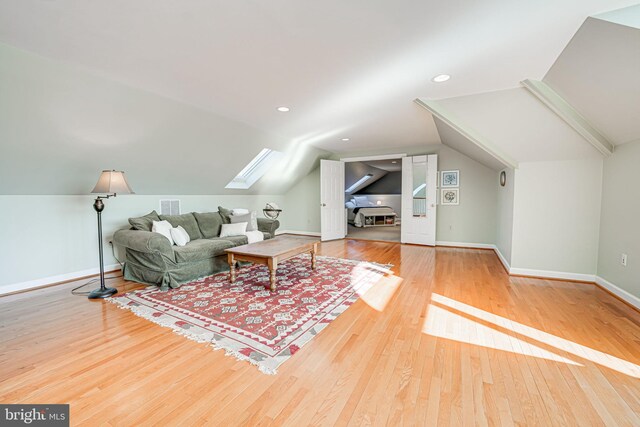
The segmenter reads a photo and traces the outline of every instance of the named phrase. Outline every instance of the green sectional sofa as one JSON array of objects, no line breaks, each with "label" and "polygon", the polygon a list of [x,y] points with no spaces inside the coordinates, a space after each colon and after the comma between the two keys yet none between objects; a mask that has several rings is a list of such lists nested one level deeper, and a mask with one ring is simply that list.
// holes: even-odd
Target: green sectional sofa
[{"label": "green sectional sofa", "polygon": [[[246,236],[219,237],[222,224],[229,223],[228,210],[221,208],[219,212],[200,213],[196,212],[172,216],[159,215],[154,211],[142,217],[128,219],[132,229],[116,231],[113,238],[114,244],[125,248],[126,253],[123,272],[125,279],[147,284],[157,285],[164,290],[178,287],[182,284],[229,269],[225,249],[248,243]],[[173,227],[182,226],[188,233],[191,241],[184,246],[172,246],[168,239],[159,233],[151,232],[153,221],[167,220]],[[265,240],[272,238],[280,224],[277,220],[258,218],[258,228],[264,235]]]}]

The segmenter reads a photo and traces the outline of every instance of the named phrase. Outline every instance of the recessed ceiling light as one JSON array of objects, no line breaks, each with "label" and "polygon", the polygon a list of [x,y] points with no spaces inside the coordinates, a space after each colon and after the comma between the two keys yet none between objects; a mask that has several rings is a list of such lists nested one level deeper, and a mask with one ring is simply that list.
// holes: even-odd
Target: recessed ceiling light
[{"label": "recessed ceiling light", "polygon": [[451,76],[447,74],[441,74],[434,77],[433,77],[432,81],[437,83],[444,82],[450,79]]},{"label": "recessed ceiling light", "polygon": [[347,138],[342,138],[341,140],[345,142],[349,141],[351,139]]},{"label": "recessed ceiling light", "polygon": [[276,109],[281,112],[287,112],[291,110],[287,107],[283,106],[279,107]]},{"label": "recessed ceiling light", "polygon": [[390,163],[395,164],[397,163],[397,161],[393,161]]}]

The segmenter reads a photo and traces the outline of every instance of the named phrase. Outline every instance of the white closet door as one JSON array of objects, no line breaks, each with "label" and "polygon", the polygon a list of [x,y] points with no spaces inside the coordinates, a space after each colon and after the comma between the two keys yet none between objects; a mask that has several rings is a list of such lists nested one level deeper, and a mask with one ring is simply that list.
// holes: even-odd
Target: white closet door
[{"label": "white closet door", "polygon": [[321,160],[321,241],[340,239],[345,237],[345,206],[344,202],[345,184],[345,170],[344,163],[340,161]]},{"label": "white closet door", "polygon": [[437,191],[436,187],[437,173],[437,155],[405,157],[402,160],[402,207],[401,242],[435,246],[436,236],[436,199]]}]

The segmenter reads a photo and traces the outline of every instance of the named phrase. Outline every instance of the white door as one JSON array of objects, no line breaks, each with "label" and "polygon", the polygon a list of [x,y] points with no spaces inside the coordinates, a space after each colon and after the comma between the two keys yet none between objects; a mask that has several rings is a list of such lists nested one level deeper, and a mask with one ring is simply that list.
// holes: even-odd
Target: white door
[{"label": "white door", "polygon": [[402,160],[402,207],[401,242],[435,246],[436,222],[436,201],[437,155],[405,157]]},{"label": "white door", "polygon": [[344,163],[340,161],[321,160],[321,241],[340,239],[345,237],[345,207],[344,203],[345,183],[345,170]]}]

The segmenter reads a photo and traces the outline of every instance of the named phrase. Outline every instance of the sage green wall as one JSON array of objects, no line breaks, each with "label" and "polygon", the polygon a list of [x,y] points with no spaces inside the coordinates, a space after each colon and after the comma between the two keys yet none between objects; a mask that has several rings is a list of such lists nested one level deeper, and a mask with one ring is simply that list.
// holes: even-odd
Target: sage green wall
[{"label": "sage green wall", "polygon": [[494,244],[496,240],[498,188],[498,172],[492,170],[470,158],[444,145],[432,152],[438,154],[438,167],[439,171],[448,170],[460,170],[460,189],[459,194],[460,204],[455,206],[446,206],[439,204],[437,208],[437,220],[436,241],[445,242]]},{"label": "sage green wall", "polygon": [[535,270],[580,274],[590,276],[596,274],[600,220],[603,159],[584,159],[580,160],[541,162],[521,162],[515,173],[515,183],[513,241],[511,268]]},{"label": "sage green wall", "polygon": [[[616,147],[615,153],[604,161],[600,238],[597,273],[601,277],[635,296],[640,298],[640,198],[638,190],[640,183],[640,140],[622,145]],[[621,265],[621,253],[626,253],[628,257],[627,267]]]},{"label": "sage green wall", "polygon": [[[32,54],[0,43],[0,193],[17,195],[32,194],[82,195],[91,190],[102,169],[125,170],[133,188],[139,194],[283,194],[317,165],[317,158],[330,154],[305,144],[293,145],[292,141],[220,115],[105,78],[86,69]],[[248,190],[224,188],[264,147],[285,152],[284,158]]]},{"label": "sage green wall", "polygon": [[515,185],[515,171],[509,168],[504,170],[506,177],[506,182],[504,187],[499,185],[499,174],[498,176],[497,215],[496,238],[495,244],[506,262],[510,265],[512,252],[513,224],[514,195]]},{"label": "sage green wall", "polygon": [[[488,168],[472,159],[444,145],[438,144],[404,149],[367,151],[333,155],[334,159],[386,154],[400,154],[405,153],[410,155],[427,154],[438,154],[439,170],[460,170],[460,206],[437,206],[437,241],[449,242],[494,244],[496,237],[496,231],[498,172]],[[304,215],[296,219],[287,217],[287,223],[294,230],[320,232],[320,174],[318,168],[285,194],[286,205],[292,208],[296,206],[307,206]]]},{"label": "sage green wall", "polygon": [[[0,293],[10,285],[73,273],[98,268],[98,252],[96,214],[93,209],[93,197],[89,195],[83,196],[24,196],[0,195],[0,224],[5,224],[0,241]],[[271,201],[284,205],[284,196],[239,196],[235,195],[215,196],[154,196],[126,195],[106,200],[103,215],[103,231],[105,254],[105,265],[112,265],[116,263],[108,243],[116,230],[129,227],[127,218],[146,214],[152,210],[159,210],[159,200],[165,198],[176,198],[181,200],[181,209],[183,213],[194,211],[217,211],[218,204],[230,208],[242,207],[258,211],[260,218],[265,204]],[[283,220],[282,228],[287,227],[286,216]]]},{"label": "sage green wall", "polygon": [[320,168],[318,167],[312,171],[295,185],[285,194],[282,214],[283,222],[282,230],[297,231],[303,231],[316,233],[320,233]]}]

